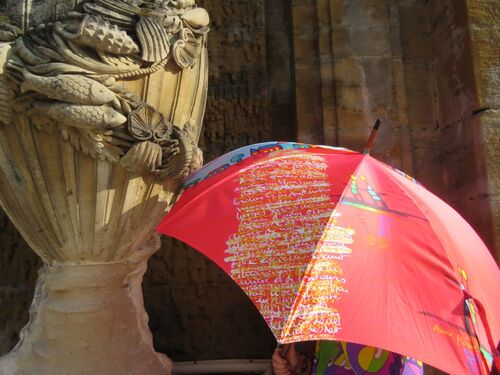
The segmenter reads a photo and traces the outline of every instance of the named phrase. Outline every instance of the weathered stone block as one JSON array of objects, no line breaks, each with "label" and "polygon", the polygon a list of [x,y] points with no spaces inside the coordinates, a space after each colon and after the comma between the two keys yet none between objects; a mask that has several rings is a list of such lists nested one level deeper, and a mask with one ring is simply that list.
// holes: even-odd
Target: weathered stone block
[{"label": "weathered stone block", "polygon": [[371,126],[368,118],[384,116],[392,105],[394,98],[393,76],[391,63],[391,59],[381,58],[372,59],[368,58],[352,58],[348,59],[335,60],[335,72],[337,79],[336,84],[337,114],[340,127],[344,128],[348,126],[352,128]]},{"label": "weathered stone block", "polygon": [[493,29],[498,23],[498,19],[500,18],[500,3],[496,0],[468,0],[467,5],[469,20],[472,27],[483,27],[491,29],[493,25]]},{"label": "weathered stone block", "polygon": [[384,0],[367,0],[361,1],[339,0],[332,0],[332,23],[343,28],[372,29],[377,27],[384,28],[388,27],[387,21],[388,19],[388,1]]},{"label": "weathered stone block", "polygon": [[332,42],[335,49],[335,58],[364,57],[387,57],[391,55],[392,48],[389,37],[389,30],[377,28],[375,29],[349,29],[334,29],[332,32]]},{"label": "weathered stone block", "polygon": [[500,66],[499,62],[500,50],[500,27],[496,26],[490,27],[474,27],[470,30],[473,45],[472,50],[472,57],[474,60],[474,68],[479,98],[479,106],[484,107],[494,108],[496,109],[500,108],[500,91],[499,87],[500,77]]},{"label": "weathered stone block", "polygon": [[438,126],[435,119],[436,114],[435,109],[434,84],[434,78],[431,64],[404,64],[404,80],[406,88],[406,93],[409,124],[412,129],[432,129]]},{"label": "weathered stone block", "polygon": [[428,23],[428,15],[426,7],[423,2],[416,0],[407,0],[399,2],[400,31],[401,37],[400,43],[403,49],[403,59],[405,63],[416,62],[426,62],[432,57],[432,44],[429,39],[430,33],[430,27]]},{"label": "weathered stone block", "polygon": [[442,155],[440,140],[441,130],[436,128],[429,128],[425,129],[411,129],[410,133],[413,157],[414,173],[414,177],[418,180],[431,191],[442,197],[446,190],[443,184],[443,175],[441,153]]}]

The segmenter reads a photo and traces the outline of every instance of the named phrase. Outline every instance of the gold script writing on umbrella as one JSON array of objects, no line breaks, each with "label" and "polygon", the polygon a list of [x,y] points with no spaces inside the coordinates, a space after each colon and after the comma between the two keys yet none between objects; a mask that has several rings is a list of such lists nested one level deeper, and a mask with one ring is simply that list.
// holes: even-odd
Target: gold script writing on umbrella
[{"label": "gold script writing on umbrella", "polygon": [[[289,317],[295,320],[300,316],[310,316],[316,323],[309,324],[308,331],[319,331],[323,329],[338,331],[341,325],[340,316],[333,302],[347,291],[340,261],[352,252],[348,245],[353,243],[354,229],[335,226],[335,217],[330,214],[336,208],[329,195],[331,187],[326,172],[327,166],[325,160],[319,155],[295,156],[292,151],[274,158],[273,162],[255,165],[242,176],[236,189],[237,196],[234,202],[239,223],[237,232],[227,241],[226,262],[231,262],[231,275],[244,289],[261,311],[265,310],[269,325],[278,338],[282,335],[287,318],[299,292],[302,303],[300,311],[296,311]],[[298,287],[306,276],[308,288],[301,292]],[[328,327],[323,324],[326,316],[334,323]],[[315,264],[315,268],[306,268],[311,261]],[[317,238],[323,238],[318,247]],[[305,163],[308,173],[304,173]],[[317,248],[322,250],[315,253]]]}]

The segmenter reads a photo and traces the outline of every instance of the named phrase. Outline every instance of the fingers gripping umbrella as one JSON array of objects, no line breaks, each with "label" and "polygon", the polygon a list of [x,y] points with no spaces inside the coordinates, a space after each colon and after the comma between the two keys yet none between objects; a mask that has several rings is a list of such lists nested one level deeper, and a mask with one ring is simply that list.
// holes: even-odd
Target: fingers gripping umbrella
[{"label": "fingers gripping umbrella", "polygon": [[187,179],[185,192],[157,229],[191,245],[210,258],[231,276],[252,300],[280,343],[314,340],[339,340],[374,346],[415,358],[453,374],[484,374],[491,366],[500,337],[500,271],[483,243],[467,223],[451,208],[408,176],[367,155],[338,148],[291,143],[271,142],[241,148],[212,161]]}]

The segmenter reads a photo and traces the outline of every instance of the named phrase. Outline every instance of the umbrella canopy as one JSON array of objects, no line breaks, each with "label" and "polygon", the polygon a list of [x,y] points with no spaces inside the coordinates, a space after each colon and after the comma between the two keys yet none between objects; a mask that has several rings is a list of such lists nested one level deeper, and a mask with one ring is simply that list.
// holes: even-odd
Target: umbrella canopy
[{"label": "umbrella canopy", "polygon": [[220,157],[187,178],[185,192],[157,230],[186,242],[210,258],[234,279],[255,304],[279,342],[285,343],[309,340],[340,340],[374,346],[415,358],[453,374],[481,374],[487,372],[500,337],[500,271],[486,247],[474,231],[454,210],[407,175],[367,155],[339,148],[280,142],[271,142],[244,147]]}]

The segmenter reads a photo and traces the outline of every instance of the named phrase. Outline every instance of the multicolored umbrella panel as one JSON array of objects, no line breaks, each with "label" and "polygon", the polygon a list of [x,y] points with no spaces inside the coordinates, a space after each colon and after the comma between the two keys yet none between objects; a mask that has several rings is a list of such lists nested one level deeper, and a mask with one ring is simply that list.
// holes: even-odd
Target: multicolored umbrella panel
[{"label": "multicolored umbrella panel", "polygon": [[314,358],[311,374],[316,375],[419,375],[423,375],[424,371],[422,362],[408,357],[405,358],[397,354],[380,349],[358,344],[334,341],[318,341],[316,344],[316,352]]},{"label": "multicolored umbrella panel", "polygon": [[491,366],[500,337],[500,272],[488,250],[474,231],[454,210],[407,175],[367,155],[339,148],[282,142],[271,142],[245,147],[218,158],[188,178],[185,192],[157,230],[186,242],[210,258],[231,276],[252,300],[280,343],[314,340],[336,340],[370,345],[418,359],[452,374],[485,374]]}]

